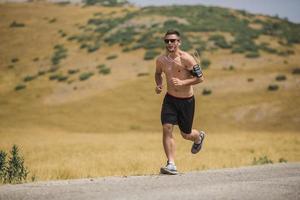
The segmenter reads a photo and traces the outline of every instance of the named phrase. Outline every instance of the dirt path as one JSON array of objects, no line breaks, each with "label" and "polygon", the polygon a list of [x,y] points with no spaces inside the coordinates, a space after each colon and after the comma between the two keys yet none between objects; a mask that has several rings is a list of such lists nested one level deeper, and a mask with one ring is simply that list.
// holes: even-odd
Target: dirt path
[{"label": "dirt path", "polygon": [[263,199],[261,200],[270,199],[291,199],[300,200],[300,163],[289,163],[287,164],[280,164],[268,165],[231,169],[211,170],[200,172],[194,172],[174,176],[159,175],[147,176],[117,177],[109,177],[105,178],[58,181],[40,182],[17,185],[5,185],[0,187],[0,200],[16,200],[25,199],[36,200],[49,199],[53,200],[82,199],[86,200],[93,199],[119,199],[117,200],[126,199],[139,199],[148,200],[161,199],[165,200],[202,199]]}]

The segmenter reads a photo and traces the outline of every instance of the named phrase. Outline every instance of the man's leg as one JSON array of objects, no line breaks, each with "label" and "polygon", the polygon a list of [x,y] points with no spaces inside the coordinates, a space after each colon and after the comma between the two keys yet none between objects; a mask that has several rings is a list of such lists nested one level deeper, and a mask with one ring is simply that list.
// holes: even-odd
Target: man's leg
[{"label": "man's leg", "polygon": [[203,142],[205,136],[205,132],[204,131],[200,131],[200,132],[194,129],[193,129],[190,134],[187,134],[183,132],[180,133],[182,134],[183,138],[189,140],[194,141],[194,145],[193,143],[191,151],[194,155],[195,154],[197,153],[201,150]]},{"label": "man's leg", "polygon": [[173,132],[173,125],[171,124],[163,124],[163,144],[165,153],[167,158],[169,162],[176,163],[174,162],[175,156],[175,141],[173,137],[172,130]]},{"label": "man's leg", "polygon": [[192,141],[197,143],[200,142],[200,136],[199,138],[200,132],[195,129],[192,129],[192,132],[189,134],[187,134],[181,131],[181,134],[184,139]]}]

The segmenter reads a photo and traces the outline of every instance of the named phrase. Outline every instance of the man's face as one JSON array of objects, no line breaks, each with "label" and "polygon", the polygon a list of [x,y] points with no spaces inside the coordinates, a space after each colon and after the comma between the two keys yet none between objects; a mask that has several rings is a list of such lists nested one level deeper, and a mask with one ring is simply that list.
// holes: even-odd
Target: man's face
[{"label": "man's face", "polygon": [[175,52],[178,47],[180,43],[180,39],[176,34],[173,34],[165,36],[164,40],[166,47],[167,51],[171,53],[171,52]]}]

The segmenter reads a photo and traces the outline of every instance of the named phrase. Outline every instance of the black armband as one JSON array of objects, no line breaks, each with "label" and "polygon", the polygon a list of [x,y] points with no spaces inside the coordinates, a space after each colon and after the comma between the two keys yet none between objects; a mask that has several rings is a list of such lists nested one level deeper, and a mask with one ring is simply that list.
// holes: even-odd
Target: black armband
[{"label": "black armband", "polygon": [[199,78],[203,76],[202,70],[199,64],[195,64],[197,65],[194,65],[192,70],[190,70],[190,71],[192,75],[192,76],[197,77]]}]

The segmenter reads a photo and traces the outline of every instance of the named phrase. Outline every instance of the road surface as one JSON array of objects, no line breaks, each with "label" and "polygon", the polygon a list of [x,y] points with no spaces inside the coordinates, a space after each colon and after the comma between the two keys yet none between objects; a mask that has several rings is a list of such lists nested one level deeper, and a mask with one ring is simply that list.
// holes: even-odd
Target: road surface
[{"label": "road surface", "polygon": [[91,179],[68,180],[58,181],[37,182],[17,185],[4,185],[0,186],[0,200],[80,200],[90,200],[99,199],[108,200],[112,199],[123,200],[154,200],[158,199],[167,200],[196,200],[203,199],[207,200],[212,199],[228,199],[245,200],[249,199],[262,200],[270,199],[275,200],[300,200],[300,163],[285,163],[281,164],[266,165],[228,169],[212,170],[186,173],[174,176],[166,175],[139,176],[121,177],[110,177]]}]

